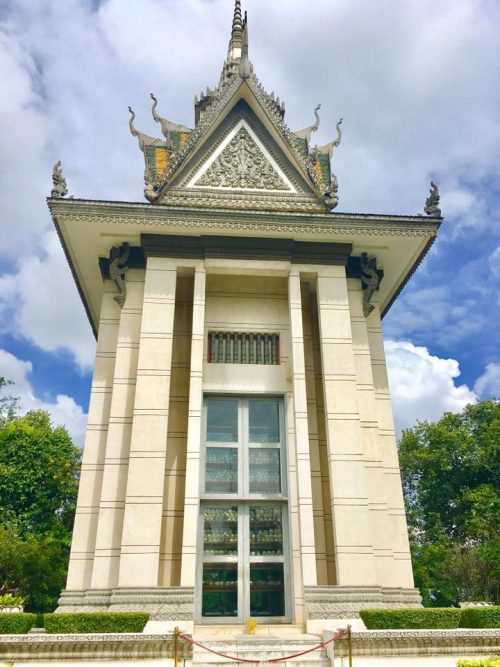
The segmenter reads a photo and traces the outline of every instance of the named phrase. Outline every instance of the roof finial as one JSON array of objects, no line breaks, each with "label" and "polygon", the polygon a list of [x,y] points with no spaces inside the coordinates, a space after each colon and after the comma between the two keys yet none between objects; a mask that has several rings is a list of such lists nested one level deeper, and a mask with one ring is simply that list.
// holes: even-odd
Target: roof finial
[{"label": "roof finial", "polygon": [[244,79],[246,79],[250,76],[251,70],[250,62],[248,56],[248,32],[247,13],[245,10],[243,29],[242,49],[240,62],[239,69],[240,76]]},{"label": "roof finial", "polygon": [[239,39],[241,41],[243,30],[243,26],[241,10],[241,0],[235,0],[235,4],[233,16],[232,28],[231,41],[237,40]]}]

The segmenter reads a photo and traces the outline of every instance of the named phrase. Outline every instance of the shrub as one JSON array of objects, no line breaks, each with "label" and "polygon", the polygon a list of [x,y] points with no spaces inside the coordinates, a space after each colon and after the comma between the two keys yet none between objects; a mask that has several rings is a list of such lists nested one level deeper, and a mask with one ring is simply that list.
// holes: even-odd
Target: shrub
[{"label": "shrub", "polygon": [[365,609],[360,611],[360,616],[368,629],[450,629],[458,627],[460,618],[461,610],[453,608],[423,608],[419,609]]},{"label": "shrub", "polygon": [[28,613],[0,613],[0,634],[26,634],[32,627],[35,620],[35,615]]},{"label": "shrub", "polygon": [[457,662],[457,667],[500,667],[500,656],[483,658],[473,659],[462,659]]},{"label": "shrub", "polygon": [[462,609],[460,619],[460,627],[465,628],[500,628],[500,606],[487,606],[483,607],[474,607]]},{"label": "shrub", "polygon": [[145,625],[149,618],[149,614],[141,612],[97,612],[93,613],[64,613],[44,614],[44,619],[45,629],[47,633],[53,634],[62,633],[60,634],[97,633],[139,633],[143,631]]}]

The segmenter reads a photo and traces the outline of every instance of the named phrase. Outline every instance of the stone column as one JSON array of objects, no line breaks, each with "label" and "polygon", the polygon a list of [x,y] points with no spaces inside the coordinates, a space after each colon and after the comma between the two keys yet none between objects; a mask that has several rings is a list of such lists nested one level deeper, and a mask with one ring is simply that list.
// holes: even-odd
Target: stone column
[{"label": "stone column", "polygon": [[195,586],[196,572],[196,558],[199,500],[200,448],[202,410],[203,400],[202,384],[204,345],[205,300],[206,273],[203,265],[195,269],[194,285],[192,331],[189,394],[189,407],[187,441],[186,474],[183,530],[181,574],[181,586]]},{"label": "stone column", "polygon": [[388,513],[386,524],[386,537],[391,549],[392,557],[390,565],[391,575],[389,579],[391,587],[413,588],[413,576],[403,495],[401,481],[396,439],[392,411],[379,309],[377,303],[375,308],[367,320],[369,344],[375,393],[375,406],[378,423],[378,431],[379,449],[382,467],[383,479],[382,483],[385,493],[385,501]]},{"label": "stone column", "polygon": [[314,361],[314,349],[312,337],[310,298],[308,286],[302,288],[302,306],[304,333],[304,349],[307,397],[311,477],[315,541],[317,576],[318,584],[328,584],[328,576],[326,558],[326,546],[325,523],[323,500],[322,477],[325,474],[322,470],[320,454],[316,388]]},{"label": "stone column", "polygon": [[379,434],[373,375],[367,327],[372,319],[372,314],[367,319],[363,313],[361,280],[351,278],[348,283],[352,333],[356,368],[358,400],[365,464],[370,517],[372,531],[377,584],[383,586],[393,586],[393,542],[390,526]]},{"label": "stone column", "polygon": [[356,372],[353,349],[345,268],[340,266],[319,267],[317,281],[318,309],[323,377],[326,428],[331,487],[331,497],[334,534],[334,544],[338,586],[368,586],[376,583],[363,454],[363,449],[357,399]]},{"label": "stone column", "polygon": [[97,346],[81,472],[77,505],[73,530],[72,546],[68,569],[67,590],[85,590],[91,587],[91,581],[103,474],[105,453],[112,392],[120,309],[113,299],[115,292],[112,282],[106,281],[104,288],[98,335]]},{"label": "stone column", "polygon": [[310,462],[308,418],[308,412],[306,388],[302,310],[300,275],[298,270],[291,270],[289,277],[289,301],[291,348],[291,360],[293,384],[296,469],[300,535],[300,545],[302,568],[302,578],[304,586],[313,586],[317,583],[316,560]]},{"label": "stone column", "polygon": [[168,258],[148,257],[146,271],[134,407],[121,551],[119,578],[119,587],[158,587],[159,562],[167,437],[176,282],[177,262]]},{"label": "stone column", "polygon": [[121,311],[116,346],[116,356],[107,440],[97,530],[94,562],[91,585],[91,589],[111,589],[117,585],[123,517],[132,421],[132,414],[136,383],[137,361],[144,286],[144,271],[130,270],[127,275],[127,298]]}]

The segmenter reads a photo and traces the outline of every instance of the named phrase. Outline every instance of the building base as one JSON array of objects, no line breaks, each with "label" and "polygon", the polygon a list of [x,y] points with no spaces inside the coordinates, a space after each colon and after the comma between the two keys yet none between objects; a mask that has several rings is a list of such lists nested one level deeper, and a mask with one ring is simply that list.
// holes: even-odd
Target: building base
[{"label": "building base", "polygon": [[184,631],[192,631],[194,615],[194,587],[164,587],[160,588],[139,588],[97,589],[82,591],[63,590],[56,613],[115,611],[143,611],[150,613],[150,620],[146,629],[151,632],[167,630],[170,626],[181,625]]},{"label": "building base", "polygon": [[375,609],[418,608],[422,606],[421,596],[418,589],[393,588],[373,586],[360,587],[354,586],[307,586],[304,590],[306,618],[307,617],[307,632],[320,632],[324,629],[339,626],[338,621],[343,621],[343,626],[349,620],[354,629],[363,629],[364,625],[359,616],[360,609],[377,608]]}]

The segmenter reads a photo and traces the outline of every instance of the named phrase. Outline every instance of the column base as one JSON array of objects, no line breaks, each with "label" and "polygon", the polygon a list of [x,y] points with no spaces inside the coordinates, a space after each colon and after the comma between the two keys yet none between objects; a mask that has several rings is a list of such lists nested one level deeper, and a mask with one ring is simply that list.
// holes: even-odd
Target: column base
[{"label": "column base", "polygon": [[111,611],[142,611],[150,613],[150,621],[192,622],[194,618],[194,587],[163,587],[161,588],[138,588],[94,589],[82,591],[63,590],[61,594],[56,612],[61,613]]},{"label": "column base", "polygon": [[414,588],[394,588],[374,586],[306,586],[304,590],[305,600],[305,608],[308,632],[316,632],[328,627],[336,628],[339,620],[352,622],[353,629],[364,629],[364,625],[360,619],[359,613],[360,609],[376,608],[380,609],[403,608],[420,608],[422,604],[419,590]]}]

